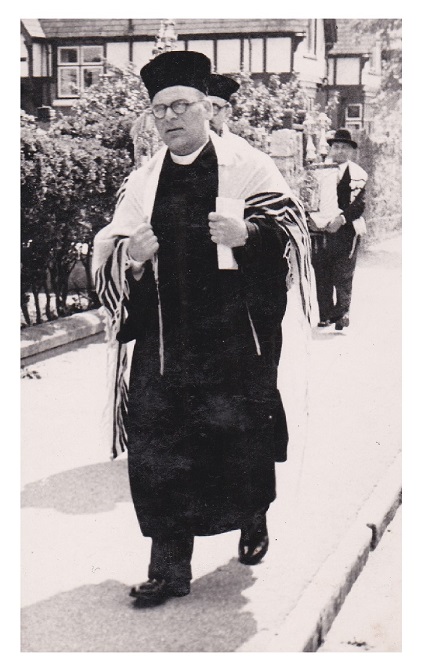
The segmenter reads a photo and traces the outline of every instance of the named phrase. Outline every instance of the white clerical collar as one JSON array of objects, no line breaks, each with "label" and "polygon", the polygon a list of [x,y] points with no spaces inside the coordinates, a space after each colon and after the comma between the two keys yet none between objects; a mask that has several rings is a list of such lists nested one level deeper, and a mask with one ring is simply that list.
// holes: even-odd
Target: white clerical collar
[{"label": "white clerical collar", "polygon": [[208,142],[208,141],[202,145],[199,149],[190,154],[186,155],[177,155],[171,152],[170,153],[172,160],[176,163],[182,165],[188,165],[194,162],[195,160],[201,152]]}]

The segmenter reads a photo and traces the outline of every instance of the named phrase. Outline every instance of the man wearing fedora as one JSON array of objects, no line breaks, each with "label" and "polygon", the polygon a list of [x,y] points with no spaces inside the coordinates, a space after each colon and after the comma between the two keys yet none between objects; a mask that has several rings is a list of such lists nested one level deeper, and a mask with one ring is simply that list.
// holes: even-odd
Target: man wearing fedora
[{"label": "man wearing fedora", "polygon": [[[142,535],[152,539],[148,579],[129,591],[137,607],[150,607],[190,593],[192,551],[195,535],[211,535],[241,529],[237,558],[244,564],[256,564],[265,556],[269,543],[265,512],[275,497],[275,461],[285,461],[288,436],[284,410],[277,386],[278,361],[281,350],[281,323],[290,300],[299,299],[305,323],[310,319],[311,251],[304,211],[270,158],[257,150],[237,151],[208,128],[214,112],[207,95],[211,71],[210,59],[197,52],[178,51],[162,53],[141,69],[141,77],[149,93],[156,126],[165,146],[145,165],[131,173],[122,186],[112,222],[96,235],[93,262],[97,291],[108,316],[110,401],[105,421],[114,458],[127,448],[131,494]],[[128,341],[135,341],[128,390],[125,377]],[[296,280],[298,292],[287,291],[287,281]],[[221,245],[226,249],[226,263],[218,262]]]},{"label": "man wearing fedora", "polygon": [[[319,326],[324,327],[335,323],[335,330],[342,330],[350,324],[349,316],[353,279],[356,263],[360,237],[366,230],[363,214],[365,207],[365,188],[368,174],[353,160],[358,146],[347,129],[339,129],[328,142],[330,149],[328,159],[338,164],[337,200],[340,212],[323,231],[314,236],[313,257],[320,317]],[[334,301],[334,288],[336,296]]]}]

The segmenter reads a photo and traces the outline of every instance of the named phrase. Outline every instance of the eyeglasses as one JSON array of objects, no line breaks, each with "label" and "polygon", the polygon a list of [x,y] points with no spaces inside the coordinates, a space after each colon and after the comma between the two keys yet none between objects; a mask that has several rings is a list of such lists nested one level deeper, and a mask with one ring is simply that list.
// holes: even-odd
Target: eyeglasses
[{"label": "eyeglasses", "polygon": [[226,104],[219,106],[218,104],[214,103],[212,104],[213,108],[213,112],[215,115],[219,113],[222,109],[226,108],[230,105]]},{"label": "eyeglasses", "polygon": [[189,102],[185,100],[177,100],[168,105],[162,104],[156,105],[152,107],[152,113],[156,119],[163,119],[165,116],[168,108],[170,108],[174,113],[178,115],[182,115],[186,111],[188,107],[202,101],[198,100],[193,102]]}]

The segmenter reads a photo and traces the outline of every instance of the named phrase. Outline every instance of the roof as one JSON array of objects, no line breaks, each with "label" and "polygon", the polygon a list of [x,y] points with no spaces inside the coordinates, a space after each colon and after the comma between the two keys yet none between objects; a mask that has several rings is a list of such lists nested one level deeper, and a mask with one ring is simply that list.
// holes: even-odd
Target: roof
[{"label": "roof", "polygon": [[[91,38],[95,37],[114,38],[131,35],[136,36],[155,37],[159,31],[161,19],[38,19],[39,23],[47,39],[74,38]],[[307,25],[307,19],[176,19],[175,31],[179,36],[188,35],[215,33],[241,34],[245,33],[282,32],[302,33],[306,31]]]},{"label": "roof", "polygon": [[[368,32],[359,31],[356,26],[357,19],[336,19],[337,29],[337,41],[329,53],[329,55],[356,55],[368,53],[373,49],[377,41],[377,36]],[[365,21],[365,18],[360,21]]]},{"label": "roof", "polygon": [[45,38],[44,32],[40,24],[40,19],[20,19],[25,29],[31,37],[38,38]]}]

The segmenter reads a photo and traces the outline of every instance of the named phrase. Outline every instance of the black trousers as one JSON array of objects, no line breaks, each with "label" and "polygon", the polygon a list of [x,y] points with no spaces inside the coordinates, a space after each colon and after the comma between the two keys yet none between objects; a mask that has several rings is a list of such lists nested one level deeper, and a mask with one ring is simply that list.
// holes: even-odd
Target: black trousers
[{"label": "black trousers", "polygon": [[[312,261],[315,273],[317,296],[321,321],[329,320],[336,321],[340,319],[349,312],[351,301],[353,280],[356,264],[360,238],[357,238],[354,250],[350,258],[353,247],[353,239],[338,238],[339,233],[331,234],[327,233],[313,236],[312,255]],[[336,297],[334,299],[334,289]]]},{"label": "black trousers", "polygon": [[165,580],[174,587],[183,589],[188,588],[192,578],[191,563],[194,541],[194,537],[187,535],[179,535],[181,536],[170,538],[152,538],[151,556],[148,574],[149,579]]},{"label": "black trousers", "polygon": [[[193,552],[194,540],[194,536],[183,534],[173,537],[153,537],[152,542],[150,563],[148,571],[148,579],[165,580],[175,588],[183,590],[189,587],[192,578],[191,561]],[[266,506],[255,514],[250,521],[253,527],[261,523],[265,516],[269,506]]]}]

